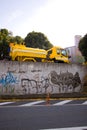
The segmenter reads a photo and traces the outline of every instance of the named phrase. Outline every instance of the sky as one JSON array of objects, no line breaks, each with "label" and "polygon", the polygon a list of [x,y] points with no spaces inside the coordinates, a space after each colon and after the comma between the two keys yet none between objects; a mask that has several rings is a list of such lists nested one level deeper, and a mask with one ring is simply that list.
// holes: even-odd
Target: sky
[{"label": "sky", "polygon": [[26,37],[28,33],[33,32],[31,31],[39,32],[43,33],[54,46],[68,47],[76,45],[75,44],[75,38],[74,40],[75,35],[79,35],[84,36],[87,32],[87,0],[0,0],[0,29],[5,28],[9,30],[7,31],[11,31],[13,32],[13,36],[20,36],[23,38],[25,38]]}]

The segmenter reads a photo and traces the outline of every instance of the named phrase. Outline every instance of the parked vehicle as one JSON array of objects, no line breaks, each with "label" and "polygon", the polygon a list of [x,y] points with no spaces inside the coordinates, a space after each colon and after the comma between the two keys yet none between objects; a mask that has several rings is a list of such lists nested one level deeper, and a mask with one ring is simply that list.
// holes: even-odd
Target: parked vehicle
[{"label": "parked vehicle", "polygon": [[69,59],[68,54],[66,50],[60,47],[52,47],[51,49],[47,50],[35,48],[26,47],[25,45],[21,44],[17,44],[11,43],[10,46],[10,50],[9,55],[11,59],[11,60],[16,61],[14,60],[21,61],[26,61],[41,62],[48,62],[63,63],[69,63]]}]

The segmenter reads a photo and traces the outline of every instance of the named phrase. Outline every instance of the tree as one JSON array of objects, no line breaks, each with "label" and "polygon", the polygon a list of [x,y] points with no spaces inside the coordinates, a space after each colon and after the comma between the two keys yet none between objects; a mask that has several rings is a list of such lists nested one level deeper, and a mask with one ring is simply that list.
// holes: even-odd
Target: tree
[{"label": "tree", "polygon": [[80,46],[78,46],[80,51],[81,51],[82,54],[86,62],[87,62],[87,34],[80,40],[79,45]]},{"label": "tree", "polygon": [[48,49],[52,47],[54,45],[52,45],[44,34],[40,32],[33,32],[35,31],[28,33],[24,40],[26,46],[29,47],[38,48],[47,50]]},{"label": "tree", "polygon": [[3,59],[9,57],[9,52],[10,50],[9,45],[11,42],[15,43],[19,43],[17,44],[22,43],[23,43],[23,38],[19,37],[21,36],[16,36],[14,37],[11,31],[9,31],[6,29],[0,29],[0,59]]},{"label": "tree", "polygon": [[19,36],[15,36],[14,38],[14,42],[16,42],[18,44],[25,42],[22,40],[24,39]]},{"label": "tree", "polygon": [[11,32],[10,32],[6,29],[0,29],[0,59],[2,59],[6,57],[7,55],[8,57],[8,53],[9,49],[7,48],[9,48],[9,44],[11,36]]}]

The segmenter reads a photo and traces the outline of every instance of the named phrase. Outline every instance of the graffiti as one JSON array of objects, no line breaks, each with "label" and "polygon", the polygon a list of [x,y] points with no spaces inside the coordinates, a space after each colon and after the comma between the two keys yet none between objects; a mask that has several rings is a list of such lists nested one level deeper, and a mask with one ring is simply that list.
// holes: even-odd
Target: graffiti
[{"label": "graffiti", "polygon": [[87,83],[83,80],[83,79],[87,72],[87,67],[82,65],[76,64],[57,64],[59,65],[52,63],[53,64],[47,63],[38,63],[22,62],[7,62],[7,60],[5,64],[5,62],[0,62],[0,94],[15,94],[19,95],[26,94],[45,94],[49,92],[53,94],[64,93],[70,93],[77,92],[81,92],[83,88],[83,85]]},{"label": "graffiti", "polygon": [[79,74],[77,71],[73,76],[73,74],[69,72],[57,74],[57,72],[53,71],[52,71],[46,76],[39,76],[37,73],[32,79],[26,78],[22,78],[21,81],[21,85],[23,89],[24,93],[46,93],[50,91],[50,93],[54,93],[55,86],[57,89],[55,91],[60,93],[65,92],[63,93],[70,92],[74,92],[76,87],[80,87],[81,89],[81,81],[79,75]]},{"label": "graffiti", "polygon": [[36,88],[37,92],[36,93],[38,92],[37,86],[37,82],[35,80],[25,79],[21,79],[21,84],[24,92],[26,93],[30,93],[31,89],[32,88]]},{"label": "graffiti", "polygon": [[17,83],[17,77],[14,77],[12,73],[10,72],[9,72],[5,75],[6,74],[1,75],[0,80],[0,85],[1,83],[3,87],[4,86],[11,84]]},{"label": "graffiti", "polygon": [[65,92],[68,92],[68,89],[74,92],[75,88],[79,86],[81,87],[81,81],[79,75],[79,74],[77,71],[74,76],[72,73],[68,72],[64,73],[60,73],[59,75],[54,71],[53,70],[50,74],[51,81],[54,85],[55,84],[59,86],[59,91],[60,93],[62,88]]},{"label": "graffiti", "polygon": [[[21,79],[21,85],[23,89],[24,92],[27,93],[32,93],[30,92],[39,93],[47,93],[47,89],[50,87],[49,78],[47,78],[41,77],[41,78],[40,82],[39,80],[27,79]],[[53,88],[51,88],[51,93],[53,90]]]},{"label": "graffiti", "polygon": [[31,70],[31,72],[41,72],[41,70]]},{"label": "graffiti", "polygon": [[18,83],[17,77],[16,77],[9,71],[8,70],[7,74],[2,74],[0,77],[0,88],[1,86],[3,90],[1,91],[4,91],[3,87],[4,87],[6,92],[10,91],[8,92],[14,92],[14,87],[16,83]]},{"label": "graffiti", "polygon": [[[38,75],[40,74],[35,74],[32,79],[31,79],[27,77],[26,76],[26,75],[20,79],[21,82],[22,92],[26,94],[37,93],[37,94],[42,93],[46,93],[50,91],[50,93],[58,92],[60,93],[65,92],[63,93],[70,92],[74,92],[77,87],[80,87],[81,89],[81,81],[79,75],[79,73],[77,72],[74,74],[73,74],[69,72],[57,74],[57,72],[56,71],[52,71],[46,76],[41,75],[43,76]],[[3,90],[1,90],[7,92],[11,92],[13,93],[15,89],[15,84],[19,83],[18,82],[17,77],[14,76],[12,72],[8,71],[7,74],[2,74],[0,77],[0,86],[1,86]],[[5,90],[3,88],[4,86]]]},{"label": "graffiti", "polygon": [[48,93],[48,92],[52,93],[53,91],[53,85],[51,85],[49,76],[47,77],[43,77],[42,75],[41,79],[40,83],[41,81],[41,89],[43,90],[44,88],[44,93]]}]

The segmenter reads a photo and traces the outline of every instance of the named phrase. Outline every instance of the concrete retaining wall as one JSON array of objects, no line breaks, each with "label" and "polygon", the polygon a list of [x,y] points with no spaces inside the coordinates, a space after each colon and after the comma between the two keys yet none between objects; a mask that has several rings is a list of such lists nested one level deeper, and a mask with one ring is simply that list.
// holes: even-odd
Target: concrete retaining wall
[{"label": "concrete retaining wall", "polygon": [[68,64],[42,63],[23,62],[7,61],[0,61],[0,95],[7,94],[11,95],[12,94],[16,95],[39,94],[45,94],[49,92],[53,94],[62,93],[66,93],[79,92],[82,90],[83,84],[83,79],[84,77],[87,73],[87,66],[85,66],[74,64]]}]

